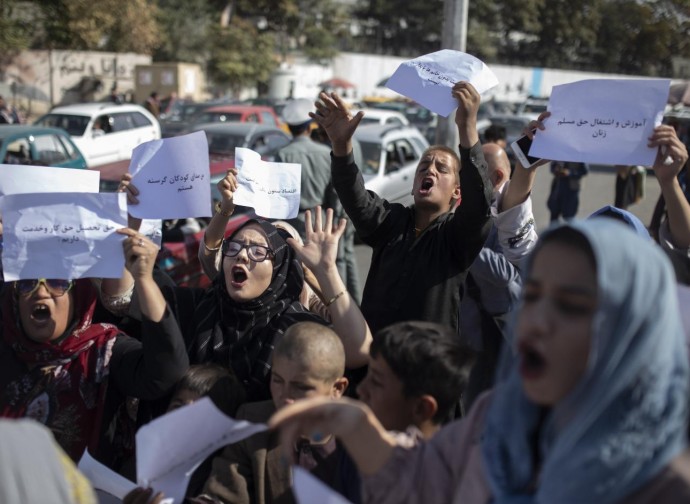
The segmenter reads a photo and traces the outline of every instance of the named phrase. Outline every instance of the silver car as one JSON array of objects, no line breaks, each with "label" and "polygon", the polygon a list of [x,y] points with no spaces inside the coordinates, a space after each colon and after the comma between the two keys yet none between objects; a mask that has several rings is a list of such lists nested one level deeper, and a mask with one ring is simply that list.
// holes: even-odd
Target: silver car
[{"label": "silver car", "polygon": [[382,125],[365,125],[358,128],[354,134],[361,147],[364,164],[359,167],[364,177],[366,188],[374,192],[390,202],[396,202],[407,205],[413,202],[411,194],[415,171],[422,154],[429,145],[428,141],[424,137],[417,129],[413,127]]}]

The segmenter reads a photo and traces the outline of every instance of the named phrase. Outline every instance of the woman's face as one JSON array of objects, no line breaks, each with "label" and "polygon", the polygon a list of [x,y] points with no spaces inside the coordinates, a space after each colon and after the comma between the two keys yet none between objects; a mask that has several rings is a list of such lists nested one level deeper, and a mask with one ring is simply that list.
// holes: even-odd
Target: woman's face
[{"label": "woman's face", "polygon": [[[247,248],[242,248],[236,256],[223,258],[223,268],[227,292],[234,301],[242,303],[252,300],[260,296],[269,286],[272,278],[273,268],[273,261],[271,255],[263,261],[259,262],[250,259]],[[230,240],[245,245],[258,245],[270,248],[266,236],[260,226],[253,223],[241,229]]]},{"label": "woman's face", "polygon": [[42,282],[34,292],[29,295],[18,293],[18,299],[19,315],[23,330],[27,337],[36,342],[40,343],[57,339],[66,331],[73,317],[74,307],[73,293],[71,290],[60,296],[52,296]]},{"label": "woman's face", "polygon": [[540,405],[553,406],[567,395],[578,382],[585,372],[589,355],[593,316],[597,308],[597,291],[596,272],[588,256],[582,250],[557,242],[545,244],[535,256],[531,273],[523,289],[523,308],[518,317],[517,341],[523,389],[530,400]]}]

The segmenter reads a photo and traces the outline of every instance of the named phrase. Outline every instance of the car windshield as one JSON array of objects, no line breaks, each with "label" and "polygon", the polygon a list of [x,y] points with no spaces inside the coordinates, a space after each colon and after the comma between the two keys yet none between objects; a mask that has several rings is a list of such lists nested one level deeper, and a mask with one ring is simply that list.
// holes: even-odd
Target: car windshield
[{"label": "car windshield", "polygon": [[225,133],[206,132],[206,133],[209,147],[209,154],[213,155],[234,156],[236,146],[237,147],[245,147],[245,140],[244,136],[238,135],[233,135]]},{"label": "car windshield", "polygon": [[196,122],[199,123],[226,122],[240,122],[242,115],[241,113],[219,112],[205,112],[196,116]]},{"label": "car windshield", "polygon": [[360,141],[364,166],[359,167],[363,175],[375,175],[379,173],[379,168],[381,156],[381,144],[370,142]]},{"label": "car windshield", "polygon": [[50,113],[38,119],[35,124],[39,126],[61,128],[67,131],[70,136],[83,136],[91,117],[78,115],[62,114],[56,114]]},{"label": "car windshield", "polygon": [[378,124],[381,122],[379,118],[371,117],[364,116],[361,120],[360,124],[364,125],[371,124]]}]

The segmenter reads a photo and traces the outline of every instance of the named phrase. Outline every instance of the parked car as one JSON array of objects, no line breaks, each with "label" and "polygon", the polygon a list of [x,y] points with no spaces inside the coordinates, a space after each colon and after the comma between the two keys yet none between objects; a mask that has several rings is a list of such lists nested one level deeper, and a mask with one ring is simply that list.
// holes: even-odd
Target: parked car
[{"label": "parked car", "polygon": [[130,104],[90,103],[56,107],[47,114],[39,118],[34,124],[39,126],[63,128],[69,134],[86,159],[87,164],[90,168],[129,160],[135,147],[144,142],[161,138],[160,126],[156,118],[141,106]]},{"label": "parked car", "polygon": [[272,160],[279,149],[291,142],[291,137],[286,134],[279,128],[272,125],[265,125],[253,123],[207,123],[193,126],[185,132],[204,131],[209,145],[210,176],[213,186],[225,175],[228,169],[234,167],[235,155],[235,147],[249,148],[262,155],[264,160]]},{"label": "parked car", "polygon": [[373,124],[403,126],[408,126],[410,123],[403,113],[392,110],[386,110],[375,108],[365,108],[357,110],[352,110],[353,115],[360,111],[364,112],[364,116],[360,123],[362,126]]},{"label": "parked car", "polygon": [[247,105],[229,105],[212,107],[199,114],[196,115],[194,120],[195,124],[208,123],[247,122],[272,125],[280,127],[281,121],[272,108],[267,106]]},{"label": "parked car", "polygon": [[412,202],[411,190],[415,172],[418,162],[429,143],[417,129],[409,126],[365,125],[358,128],[354,134],[361,147],[364,160],[363,166],[359,167],[364,177],[366,187],[388,201],[408,204]]},{"label": "parked car", "polygon": [[484,133],[489,126],[494,125],[498,125],[504,127],[506,130],[506,142],[507,144],[506,151],[511,162],[511,164],[514,160],[514,154],[509,145],[522,136],[522,131],[527,124],[532,120],[530,115],[497,115],[489,118],[489,124],[484,124],[480,127],[478,127],[478,132],[480,137],[480,141],[484,144]]},{"label": "parked car", "polygon": [[87,164],[83,155],[64,130],[56,128],[39,127],[28,125],[1,125],[0,130],[0,159],[2,164],[18,164],[48,166],[67,168],[86,168]]},{"label": "parked car", "polygon": [[516,114],[530,117],[530,120],[536,120],[541,113],[547,110],[548,102],[548,98],[534,97],[529,97],[517,107]]},{"label": "parked car", "polygon": [[168,117],[159,119],[161,129],[162,137],[165,138],[176,136],[180,134],[196,122],[196,116],[210,108],[222,105],[228,105],[229,101],[214,100],[203,102],[186,102],[174,111],[174,113]]}]

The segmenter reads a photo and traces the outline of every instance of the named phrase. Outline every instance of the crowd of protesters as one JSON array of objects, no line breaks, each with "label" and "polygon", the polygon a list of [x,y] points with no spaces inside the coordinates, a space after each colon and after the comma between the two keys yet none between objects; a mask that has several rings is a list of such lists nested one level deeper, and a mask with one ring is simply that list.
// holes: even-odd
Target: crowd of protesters
[{"label": "crowd of protesters", "polygon": [[[212,284],[207,290],[178,287],[155,266],[158,247],[138,231],[140,222],[132,218],[122,233],[125,268],[120,279],[22,280],[4,286],[0,346],[0,417],[34,419],[46,428],[24,421],[0,420],[0,502],[96,502],[89,485],[73,468],[86,449],[113,470],[133,479],[135,431],[148,421],[207,396],[228,416],[269,425],[271,429],[221,449],[196,470],[186,493],[189,503],[293,503],[291,466],[303,467],[352,503],[671,503],[690,502],[690,453],[687,449],[690,398],[689,329],[680,316],[690,308],[681,304],[690,275],[690,205],[683,182],[688,173],[688,151],[671,125],[659,125],[647,141],[658,153],[652,168],[665,201],[656,242],[638,219],[624,209],[607,206],[585,220],[573,220],[584,166],[553,163],[554,197],[551,226],[538,238],[530,198],[536,172],[548,159],[528,169],[512,167],[501,144],[480,144],[476,121],[481,98],[471,83],[459,82],[453,88],[460,151],[437,145],[428,148],[418,163],[411,189],[415,205],[392,204],[367,190],[353,151],[353,135],[364,113],[352,114],[339,95],[323,93],[293,134],[310,131],[306,123],[315,121],[330,146],[311,150],[330,154],[330,173],[321,173],[362,241],[374,250],[360,305],[350,293],[336,258],[348,224],[337,209],[302,209],[297,231],[290,223],[251,219],[225,239],[238,182],[235,168],[217,184],[222,199],[205,231],[198,256]],[[137,488],[123,500],[130,504],[162,501],[157,489]],[[118,187],[136,205],[139,192],[127,174]],[[546,111],[523,131],[532,138],[545,128]]]}]

